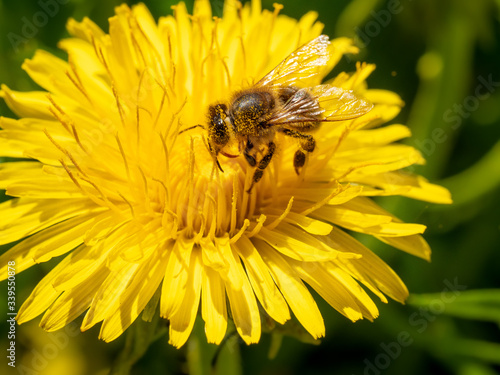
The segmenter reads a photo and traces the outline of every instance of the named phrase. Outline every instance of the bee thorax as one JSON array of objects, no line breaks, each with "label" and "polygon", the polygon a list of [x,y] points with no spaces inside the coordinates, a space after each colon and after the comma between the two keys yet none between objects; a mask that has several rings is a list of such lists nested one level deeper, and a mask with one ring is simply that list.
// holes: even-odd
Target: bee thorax
[{"label": "bee thorax", "polygon": [[236,96],[230,107],[230,111],[229,116],[236,133],[240,135],[254,135],[259,132],[261,126],[272,112],[275,106],[275,101],[274,97],[270,92],[264,91],[257,91],[253,92],[248,92],[242,95]]}]

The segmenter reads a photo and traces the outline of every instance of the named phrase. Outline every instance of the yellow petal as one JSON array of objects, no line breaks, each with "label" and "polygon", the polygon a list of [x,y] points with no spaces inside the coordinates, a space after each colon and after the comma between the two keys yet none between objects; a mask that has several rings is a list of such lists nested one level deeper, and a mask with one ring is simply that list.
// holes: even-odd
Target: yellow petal
[{"label": "yellow petal", "polygon": [[[27,168],[20,165],[17,168],[17,172],[12,173],[12,169],[17,166],[11,164],[19,164],[17,163],[2,163],[0,166],[0,188],[6,189],[7,194],[14,197],[26,197],[42,199],[48,199],[57,198],[61,199],[70,198],[85,198],[84,193],[68,178],[63,178],[58,176],[50,175],[44,172],[40,163],[37,168]],[[5,166],[2,164],[8,164]]]},{"label": "yellow petal", "polygon": [[[226,283],[226,289],[233,318],[237,331],[246,344],[258,343],[261,333],[261,319],[255,295],[247,278],[243,276],[242,280],[243,282],[240,290],[235,289],[231,283]],[[237,262],[238,271],[243,274],[244,270],[238,257]]]},{"label": "yellow petal", "polygon": [[402,223],[392,215],[367,198],[359,197],[345,203],[340,206],[324,206],[314,212],[314,216],[333,223],[348,229],[373,235],[378,235],[386,237],[391,236],[405,236],[424,233],[426,226],[417,224]]},{"label": "yellow petal", "polygon": [[411,132],[409,128],[403,125],[395,124],[393,125],[385,126],[381,128],[368,130],[361,130],[350,133],[348,137],[342,142],[342,147],[345,151],[350,148],[359,149],[359,147],[372,146],[381,146],[386,145],[407,137],[411,136]]},{"label": "yellow petal", "polygon": [[198,248],[191,253],[189,276],[186,285],[185,292],[182,298],[182,301],[178,309],[170,318],[169,335],[169,343],[179,349],[187,340],[192,330],[196,318],[200,300],[203,267],[202,266],[201,255]]},{"label": "yellow petal", "polygon": [[332,234],[328,239],[340,249],[349,252],[355,252],[362,255],[361,259],[351,260],[344,260],[340,259],[333,262],[343,268],[366,286],[384,302],[388,302],[382,293],[384,293],[390,297],[400,302],[404,302],[408,296],[408,290],[397,274],[384,262],[375,254],[351,236],[338,228],[334,227]]},{"label": "yellow petal", "polygon": [[129,284],[131,279],[136,275],[139,265],[136,263],[129,263],[119,259],[121,266],[119,269],[112,270],[107,276],[96,293],[90,307],[83,320],[81,328],[84,331],[90,328],[107,317],[112,315],[113,312],[117,310],[121,297],[124,291]]},{"label": "yellow petal", "polygon": [[82,22],[78,22],[73,19],[69,19],[66,26],[68,32],[72,35],[85,40],[90,43],[92,40],[92,38],[99,39],[103,38],[106,34],[99,27],[98,25],[85,16]]},{"label": "yellow petal", "polygon": [[[316,220],[304,215],[298,214],[300,213],[289,212],[283,220],[291,224],[297,225],[310,234],[323,235],[328,235],[332,229],[331,225],[322,221]],[[266,212],[270,220],[280,217],[278,215],[281,210],[274,209],[276,210],[271,209]],[[275,213],[276,211],[276,215],[269,214],[270,212]]]},{"label": "yellow petal", "polygon": [[39,132],[34,129],[32,131],[8,130],[0,131],[0,155],[11,157],[36,159],[48,165],[60,165],[58,160],[61,159],[61,153],[51,142],[43,132]]},{"label": "yellow petal", "polygon": [[[17,182],[25,180],[24,174],[36,173],[42,169],[42,165],[38,162],[28,161],[26,162],[4,162],[0,163],[0,189],[7,189],[7,185]],[[18,173],[19,169],[23,171],[23,174]]]},{"label": "yellow petal", "polygon": [[202,307],[201,311],[202,317],[205,322],[205,331],[208,343],[220,344],[226,333],[227,327],[227,317],[226,296],[224,284],[222,279],[212,268],[205,266],[202,273]]},{"label": "yellow petal", "polygon": [[[69,265],[54,278],[52,286],[58,290],[65,290],[73,287],[103,266],[111,270],[122,266],[121,262],[117,266],[115,259],[119,257],[123,258],[124,249],[130,250],[130,246],[126,243],[128,239],[136,233],[129,233],[130,225],[125,225],[118,228],[110,235],[96,245],[88,247],[87,250],[74,257]],[[143,244],[144,259],[148,259],[151,254],[152,249],[159,245],[158,243],[149,243],[145,241]],[[107,216],[106,213],[102,216]]]},{"label": "yellow petal", "polygon": [[161,58],[165,53],[163,41],[160,36],[158,30],[157,24],[154,18],[149,10],[146,5],[142,3],[138,3],[131,8],[137,22],[140,26],[140,31],[147,39],[151,50],[157,50],[153,52],[156,56],[155,58]]},{"label": "yellow petal", "polygon": [[366,148],[360,148],[353,150],[339,151],[331,161],[339,171],[351,172],[354,169],[352,173],[354,176],[358,174],[369,174],[367,175],[382,173],[401,169],[414,164],[423,164],[425,161],[417,150],[412,147],[403,145],[390,145],[382,147]]},{"label": "yellow petal", "polygon": [[325,262],[323,265],[326,271],[333,277],[353,296],[363,316],[364,317],[372,321],[378,317],[379,313],[375,304],[364,290],[353,278],[349,273],[344,271],[333,262]]},{"label": "yellow petal", "polygon": [[[12,260],[16,262],[16,273],[19,273],[37,263],[45,262],[55,257],[66,253],[83,243],[83,237],[86,232],[91,227],[93,215],[91,216],[79,216],[54,225],[25,239],[0,256],[0,264],[6,265],[8,261]],[[6,266],[0,269],[6,276]]]},{"label": "yellow petal", "polygon": [[283,324],[290,319],[290,315],[288,307],[283,297],[274,282],[265,263],[263,261],[257,250],[252,243],[247,237],[243,236],[240,240],[233,245],[243,261],[252,287],[257,297],[265,311],[275,320],[279,323]]},{"label": "yellow petal", "polygon": [[52,304],[61,293],[61,291],[56,291],[51,284],[56,276],[69,265],[73,257],[79,254],[79,252],[84,251],[84,246],[79,248],[65,258],[55,267],[41,280],[25,302],[23,304],[19,310],[17,317],[19,324],[29,321],[42,313]]},{"label": "yellow petal", "polygon": [[307,331],[316,339],[325,335],[325,328],[323,319],[315,301],[306,287],[286,260],[276,251],[263,241],[259,240],[254,240],[257,247],[271,273],[273,278],[294,314]]},{"label": "yellow petal", "polygon": [[61,94],[67,99],[79,101],[85,99],[81,93],[71,82],[66,74],[69,69],[69,64],[53,55],[43,50],[37,50],[33,58],[25,60],[22,67],[38,85],[50,92],[57,95]]},{"label": "yellow petal", "polygon": [[377,236],[380,240],[394,247],[413,255],[424,259],[430,262],[431,251],[430,247],[423,237],[418,234],[401,237],[389,237]]},{"label": "yellow petal", "polygon": [[308,284],[324,299],[334,308],[349,319],[355,321],[363,318],[363,315],[357,303],[351,294],[350,290],[346,289],[333,275],[328,272],[322,263],[309,263],[299,262],[295,260],[290,260],[291,266],[300,276]]},{"label": "yellow petal", "polygon": [[[109,18],[109,30],[111,42],[108,47],[107,60],[107,64],[114,78],[115,89],[120,93],[133,92],[138,86],[138,76],[135,74],[127,74],[127,72],[134,71],[139,64],[135,49],[132,43],[129,26],[130,19],[122,14]],[[125,9],[125,12],[131,12],[125,4],[116,9]],[[139,69],[143,70],[144,66]]]},{"label": "yellow petal", "polygon": [[[71,205],[66,202],[52,199],[50,200],[37,200],[34,206],[31,200],[13,200],[2,203],[0,207],[5,216],[0,217],[0,244],[9,243],[35,233],[52,225],[77,216],[103,211],[103,209],[90,204],[88,200],[73,200]],[[31,210],[24,211],[25,207],[31,207]],[[22,212],[25,213],[20,217],[17,215]],[[22,202],[27,202],[26,206]]]},{"label": "yellow petal", "polygon": [[230,244],[229,237],[227,234],[225,237],[216,238],[215,243],[217,250],[221,255],[224,260],[228,263],[228,268],[220,271],[219,273],[226,283],[231,283],[233,289],[237,290],[241,288],[246,277],[244,273],[240,272],[240,268],[236,260]]},{"label": "yellow petal", "polygon": [[445,204],[449,204],[453,203],[452,199],[451,194],[447,189],[441,186],[434,184],[430,183],[424,178],[420,176],[417,176],[418,184],[418,188],[409,189],[411,190],[406,194],[401,194],[414,199],[418,199],[426,201],[433,203]]},{"label": "yellow petal", "polygon": [[389,216],[381,215],[375,215],[344,208],[344,206],[325,206],[314,212],[314,216],[330,222],[353,230],[362,231],[369,229],[371,227],[379,226],[390,223],[393,219]]},{"label": "yellow petal", "polygon": [[163,277],[167,263],[168,258],[166,252],[163,247],[159,246],[149,258],[144,260],[124,292],[119,299],[119,307],[109,316],[104,319],[101,329],[99,337],[107,342],[114,340],[124,332],[135,320],[144,309],[158,288]]},{"label": "yellow petal", "polygon": [[79,285],[72,289],[65,291],[51,306],[45,313],[40,323],[40,326],[47,331],[54,331],[62,328],[71,322],[79,316],[90,306],[92,299],[105,277],[106,273],[104,272],[100,272],[89,277]]},{"label": "yellow petal", "polygon": [[393,172],[389,172],[376,176],[360,176],[356,178],[360,183],[369,184],[376,187],[381,188],[394,195],[400,195],[433,203],[450,204],[452,201],[450,192],[444,187],[430,183],[423,177],[402,172],[395,171]]},{"label": "yellow petal", "polygon": [[392,105],[400,107],[404,106],[404,102],[399,95],[393,92],[387,90],[375,89],[368,89],[364,94],[367,100],[375,104],[381,104]]},{"label": "yellow petal", "polygon": [[53,120],[53,115],[50,113],[49,108],[51,104],[48,99],[46,92],[33,91],[29,92],[22,92],[10,90],[6,85],[1,85],[0,95],[12,111],[19,117],[24,117],[37,118],[49,120]]},{"label": "yellow petal", "polygon": [[[96,80],[95,84],[103,83],[102,77],[105,72],[105,68],[99,61],[95,53],[93,45],[87,41],[77,38],[67,38],[58,42],[58,47],[68,53],[69,59],[73,65],[77,68],[78,72],[83,74]],[[86,79],[84,84],[91,84],[93,83]]]},{"label": "yellow petal", "polygon": [[281,223],[274,231],[270,231],[263,227],[256,237],[265,241],[274,248],[284,254],[294,259],[305,261],[319,261],[333,259],[339,256],[346,256],[346,254],[342,254],[326,245],[309,234],[298,228],[296,228],[286,223]]},{"label": "yellow petal", "polygon": [[160,304],[160,314],[162,317],[170,319],[173,314],[177,311],[180,306],[182,301],[182,297],[186,292],[187,285],[190,269],[190,263],[191,253],[194,243],[190,240],[183,237],[179,237],[176,242],[170,254],[163,281]]},{"label": "yellow petal", "polygon": [[13,199],[0,203],[0,208],[2,212],[2,215],[0,219],[0,224],[7,225],[15,222],[22,217],[32,211],[37,210],[37,208],[40,204],[39,200],[23,199]]},{"label": "yellow petal", "polygon": [[223,256],[223,255],[211,240],[203,237],[200,244],[203,249],[202,256],[203,263],[214,270],[223,274],[228,274],[230,265],[227,260]]}]

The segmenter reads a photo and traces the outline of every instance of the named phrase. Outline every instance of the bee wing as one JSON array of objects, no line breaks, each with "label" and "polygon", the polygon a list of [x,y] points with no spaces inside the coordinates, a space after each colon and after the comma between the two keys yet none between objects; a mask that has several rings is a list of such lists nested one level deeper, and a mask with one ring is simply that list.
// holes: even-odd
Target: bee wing
[{"label": "bee wing", "polygon": [[328,50],[328,45],[330,44],[329,37],[325,35],[320,36],[300,47],[283,60],[281,63],[259,81],[255,86],[285,86],[296,85],[301,81],[314,76],[319,73],[319,69],[327,64],[331,54]]},{"label": "bee wing", "polygon": [[373,108],[372,104],[356,96],[351,92],[331,85],[319,85],[311,88],[304,88],[298,91],[287,101],[283,107],[272,116],[267,122],[273,125],[282,125],[298,123],[311,122],[339,121],[353,119],[361,116],[367,113]]},{"label": "bee wing", "polygon": [[341,88],[329,85],[321,85],[311,88],[310,91],[311,95],[316,99],[320,107],[324,109],[323,115],[324,121],[339,121],[353,119],[361,116],[369,112],[373,107],[373,105],[365,100],[358,97],[350,91],[341,89]]}]

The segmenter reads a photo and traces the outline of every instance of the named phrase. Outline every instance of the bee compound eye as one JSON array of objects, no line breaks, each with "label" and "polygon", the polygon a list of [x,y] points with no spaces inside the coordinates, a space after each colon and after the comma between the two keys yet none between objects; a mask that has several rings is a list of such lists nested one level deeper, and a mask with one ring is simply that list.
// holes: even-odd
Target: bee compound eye
[{"label": "bee compound eye", "polygon": [[217,154],[221,148],[229,142],[229,132],[226,125],[225,120],[227,116],[227,106],[224,104],[217,104],[209,107],[209,125],[208,130],[210,143]]},{"label": "bee compound eye", "polygon": [[209,107],[209,112],[208,116],[211,123],[219,123],[224,122],[227,116],[227,106],[224,104],[217,104]]}]

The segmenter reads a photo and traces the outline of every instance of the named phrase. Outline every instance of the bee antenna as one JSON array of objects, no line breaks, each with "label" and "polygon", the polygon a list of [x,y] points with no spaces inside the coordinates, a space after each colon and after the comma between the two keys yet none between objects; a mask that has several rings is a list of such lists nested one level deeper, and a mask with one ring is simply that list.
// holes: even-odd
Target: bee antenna
[{"label": "bee antenna", "polygon": [[223,174],[224,172],[217,158],[216,159],[216,163],[219,169]]},{"label": "bee antenna", "polygon": [[180,131],[179,131],[178,135],[179,135],[187,131],[191,130],[195,128],[200,127],[204,129],[206,128],[202,125],[198,124],[199,125],[195,125],[187,128]]}]

